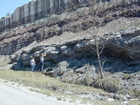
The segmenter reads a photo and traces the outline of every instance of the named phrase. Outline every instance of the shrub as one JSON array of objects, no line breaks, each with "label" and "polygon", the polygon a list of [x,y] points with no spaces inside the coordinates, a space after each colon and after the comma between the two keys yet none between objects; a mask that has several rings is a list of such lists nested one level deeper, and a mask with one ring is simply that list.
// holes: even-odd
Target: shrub
[{"label": "shrub", "polygon": [[108,78],[110,79],[98,79],[93,85],[94,87],[103,89],[104,90],[109,92],[113,92],[116,93],[118,91],[119,87],[119,81],[112,78]]},{"label": "shrub", "polygon": [[133,76],[132,74],[123,74],[123,75],[122,79],[125,80],[131,79]]},{"label": "shrub", "polygon": [[136,97],[140,99],[140,89],[134,89],[134,93]]}]

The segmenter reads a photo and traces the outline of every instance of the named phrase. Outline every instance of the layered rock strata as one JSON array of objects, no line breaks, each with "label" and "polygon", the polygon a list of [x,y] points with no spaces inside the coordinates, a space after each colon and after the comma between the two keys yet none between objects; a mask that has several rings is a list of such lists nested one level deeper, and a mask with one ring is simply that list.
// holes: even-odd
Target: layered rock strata
[{"label": "layered rock strata", "polygon": [[[78,33],[82,31],[90,30],[91,32],[90,28],[92,27],[93,21],[92,21],[94,17],[93,16],[90,10],[90,8],[86,7],[82,7],[84,8],[79,8],[79,9],[73,12],[66,12],[59,15],[53,15],[47,18],[44,18],[34,22],[35,23],[24,24],[26,25],[21,25],[8,31],[7,31],[0,35],[0,54],[3,55],[8,55],[12,54],[17,51],[24,47],[26,47],[32,43],[34,41],[40,42],[54,36],[58,36],[63,35],[67,33],[74,33],[76,38],[76,33]],[[140,7],[139,8],[139,3],[134,4],[122,6],[118,5],[117,7],[113,8],[108,8],[103,11],[104,15],[99,13],[98,19],[96,23],[99,23],[101,17],[102,18],[104,19],[102,24],[103,26],[110,22],[119,18],[120,17],[125,17],[129,18],[134,17],[139,17]],[[111,31],[109,32],[113,32],[117,30],[115,28],[114,26],[114,30],[110,28]],[[123,24],[124,25],[119,28],[123,27],[123,28],[127,27],[127,26]],[[107,34],[109,30],[106,29],[106,32]],[[105,32],[100,33],[102,34],[106,33]]]},{"label": "layered rock strata", "polygon": [[[0,32],[1,32],[7,29],[11,29],[17,26],[31,22],[33,22],[39,19],[47,17],[53,14],[59,14],[65,11],[70,11],[70,10],[78,8],[78,7],[91,5],[91,0],[56,0],[58,1],[54,0],[32,0],[32,1],[20,7],[16,8],[16,10],[9,16],[4,17],[0,19]],[[112,0],[95,0],[95,4],[94,8],[97,8],[103,5],[105,6],[103,7],[109,7],[116,6],[121,4],[125,5],[126,4],[128,5],[132,3],[136,3],[140,1],[136,0],[116,0],[118,1]]]},{"label": "layered rock strata", "polygon": [[[139,97],[133,93],[130,96],[128,90],[134,90],[134,92],[139,91],[140,84],[139,81],[140,75],[139,77],[140,53],[140,17],[140,2],[133,0],[121,0],[122,4],[120,6],[120,0],[118,0],[114,6],[109,7],[107,2],[106,8],[105,8],[97,14],[97,18],[96,22],[93,21],[94,17],[93,12],[89,6],[87,6],[74,10],[70,12],[66,12],[58,14],[54,14],[45,18],[42,18],[31,23],[28,19],[23,19],[28,23],[17,27],[8,30],[4,32],[0,35],[0,55],[10,55],[12,69],[21,70],[30,70],[29,60],[32,55],[36,61],[36,66],[35,71],[39,70],[39,55],[42,53],[46,53],[44,70],[43,74],[58,78],[65,82],[80,84],[91,86],[99,87],[96,83],[99,75],[96,53],[93,49],[95,45],[95,39],[90,36],[95,34],[93,34],[93,23],[99,24],[101,19],[102,21],[99,28],[98,26],[99,33],[98,33],[100,41],[103,42],[104,48],[103,52],[101,54],[101,58],[105,58],[106,62],[105,62],[103,70],[105,79],[113,80],[108,84],[103,84],[106,82],[104,80],[100,82],[105,86],[105,90],[115,93],[119,90],[121,90],[120,94],[126,94],[128,95],[124,98],[125,100],[137,97]],[[40,13],[35,16],[42,16]],[[37,20],[33,15],[32,19]],[[112,83],[119,83],[117,86]],[[15,26],[21,23],[20,22],[17,24]],[[35,12],[31,12],[34,14]],[[117,88],[121,85],[121,87]],[[127,73],[128,75],[124,74]],[[112,85],[109,87],[107,86]]]}]

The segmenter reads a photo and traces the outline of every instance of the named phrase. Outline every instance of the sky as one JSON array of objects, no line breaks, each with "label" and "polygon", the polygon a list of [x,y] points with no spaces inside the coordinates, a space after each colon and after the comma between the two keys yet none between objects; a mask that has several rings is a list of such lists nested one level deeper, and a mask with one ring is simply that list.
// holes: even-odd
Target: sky
[{"label": "sky", "polygon": [[9,13],[12,14],[16,8],[24,5],[25,4],[26,4],[32,0],[0,0],[0,19],[5,16]]}]

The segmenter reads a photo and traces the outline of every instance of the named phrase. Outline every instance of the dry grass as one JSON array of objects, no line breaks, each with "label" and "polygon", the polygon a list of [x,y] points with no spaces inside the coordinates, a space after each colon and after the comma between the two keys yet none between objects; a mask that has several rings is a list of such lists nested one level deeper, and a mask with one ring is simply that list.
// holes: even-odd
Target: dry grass
[{"label": "dry grass", "polygon": [[26,86],[30,86],[43,89],[58,90],[70,91],[76,93],[89,93],[94,92],[94,93],[98,91],[98,93],[105,94],[107,93],[101,90],[90,87],[87,87],[82,85],[78,85],[66,83],[64,83],[57,79],[47,76],[45,76],[38,72],[22,71],[5,70],[2,70],[0,73],[0,78],[1,78],[15,82],[17,82],[21,84],[24,84]]},{"label": "dry grass", "polygon": [[112,92],[116,93],[118,91],[119,87],[119,81],[115,79],[111,78],[107,79],[101,79],[97,80],[94,84],[95,87],[100,88],[106,90],[104,91]]},{"label": "dry grass", "polygon": [[0,56],[0,67],[6,67],[8,63],[9,61],[10,63],[10,60],[8,56]]},{"label": "dry grass", "polygon": [[[110,95],[110,93],[108,93],[102,90],[93,88],[94,87],[89,87],[81,85],[77,85],[73,84],[65,83],[62,82],[57,79],[51,77],[45,76],[38,72],[22,71],[5,70],[1,70],[0,73],[0,78],[2,78],[9,81],[15,82],[21,84],[25,86],[29,86],[32,87],[31,90],[34,91],[42,93],[48,95],[46,96],[51,96],[56,97],[56,99],[63,101],[76,102],[77,100],[81,100],[81,104],[82,103],[85,105],[89,105],[88,103],[93,103],[91,104],[90,105],[96,105],[94,104],[101,105],[121,105],[121,103],[117,101],[109,102],[110,101],[97,100],[93,100],[89,98],[82,98],[76,95],[77,94],[83,93],[88,94],[92,93],[94,94],[98,93],[99,94]],[[136,104],[130,104],[133,105],[138,105]],[[138,103],[136,100],[135,103]],[[132,100],[131,103],[133,103]]]}]

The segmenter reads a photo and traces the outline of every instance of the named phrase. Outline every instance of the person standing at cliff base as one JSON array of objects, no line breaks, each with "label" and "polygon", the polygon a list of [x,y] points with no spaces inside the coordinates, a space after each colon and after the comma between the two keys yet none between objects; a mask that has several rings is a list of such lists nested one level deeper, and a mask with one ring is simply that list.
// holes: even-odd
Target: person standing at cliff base
[{"label": "person standing at cliff base", "polygon": [[41,54],[40,57],[40,67],[39,72],[41,72],[43,70],[44,66],[44,56],[45,58],[46,54]]},{"label": "person standing at cliff base", "polygon": [[36,64],[34,58],[32,56],[30,61],[31,71],[33,72]]}]

